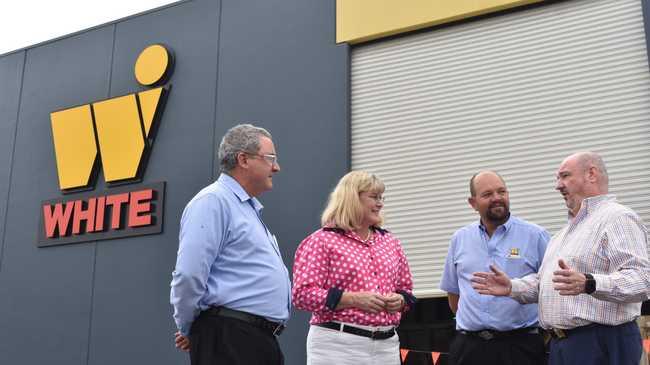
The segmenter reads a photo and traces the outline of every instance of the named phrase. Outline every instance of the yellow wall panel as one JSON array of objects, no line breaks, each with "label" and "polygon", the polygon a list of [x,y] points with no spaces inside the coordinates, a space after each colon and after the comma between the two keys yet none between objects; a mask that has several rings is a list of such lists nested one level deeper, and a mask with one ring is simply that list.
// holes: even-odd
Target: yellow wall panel
[{"label": "yellow wall panel", "polygon": [[89,105],[81,106],[51,113],[51,122],[60,188],[64,190],[68,189],[84,187],[90,183],[90,179],[97,154],[91,110]]},{"label": "yellow wall panel", "polygon": [[154,89],[145,91],[138,93],[138,96],[141,108],[141,112],[143,121],[145,136],[148,137],[151,128],[153,124],[154,120],[155,113],[159,105],[161,96],[163,91],[162,87]]},{"label": "yellow wall panel", "polygon": [[519,6],[540,2],[545,0],[337,0],[337,42],[358,43],[423,28]]},{"label": "yellow wall panel", "polygon": [[98,102],[92,104],[95,116],[97,133],[105,180],[109,182],[131,179],[136,177],[141,158],[145,148],[143,132],[137,105],[136,96],[132,94]]}]

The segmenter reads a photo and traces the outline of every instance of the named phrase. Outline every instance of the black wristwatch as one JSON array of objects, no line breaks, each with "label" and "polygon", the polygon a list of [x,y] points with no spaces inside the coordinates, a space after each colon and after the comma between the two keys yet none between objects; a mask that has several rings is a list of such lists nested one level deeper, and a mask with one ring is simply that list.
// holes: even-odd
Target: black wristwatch
[{"label": "black wristwatch", "polygon": [[591,294],[596,291],[596,282],[592,274],[587,273],[585,274],[584,274],[586,278],[585,287],[584,289],[586,294]]}]

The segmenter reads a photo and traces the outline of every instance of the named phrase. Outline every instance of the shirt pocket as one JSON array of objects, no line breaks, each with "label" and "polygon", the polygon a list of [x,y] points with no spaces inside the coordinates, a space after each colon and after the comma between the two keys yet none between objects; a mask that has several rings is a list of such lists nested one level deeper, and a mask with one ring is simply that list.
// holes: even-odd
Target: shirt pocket
[{"label": "shirt pocket", "polygon": [[537,272],[537,268],[530,259],[524,255],[521,249],[518,249],[516,252],[512,250],[504,253],[502,259],[504,263],[504,269],[506,273],[509,277],[514,278],[519,278]]}]

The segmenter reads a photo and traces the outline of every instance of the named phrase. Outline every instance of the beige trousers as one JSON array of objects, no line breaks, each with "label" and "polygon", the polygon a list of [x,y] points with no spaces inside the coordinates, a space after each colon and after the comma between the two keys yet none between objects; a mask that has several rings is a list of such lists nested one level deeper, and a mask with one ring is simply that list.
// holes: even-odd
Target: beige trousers
[{"label": "beige trousers", "polygon": [[[399,339],[397,334],[388,339],[380,340],[375,340],[365,337],[316,326],[310,326],[306,344],[307,352],[307,365],[400,365],[399,344]],[[392,328],[384,326],[376,327],[364,326],[352,324],[353,326],[369,330],[386,330]]]}]

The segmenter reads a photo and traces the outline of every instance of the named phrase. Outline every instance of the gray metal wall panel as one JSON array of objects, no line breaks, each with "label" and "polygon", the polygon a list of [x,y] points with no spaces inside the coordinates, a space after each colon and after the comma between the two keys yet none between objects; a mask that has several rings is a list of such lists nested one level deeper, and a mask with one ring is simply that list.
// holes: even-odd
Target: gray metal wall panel
[{"label": "gray metal wall panel", "polygon": [[[115,24],[28,49],[22,107],[20,113],[6,235],[5,262],[0,279],[0,353],[3,364],[140,364],[145,363],[168,364],[189,363],[188,357],[173,348],[174,329],[168,295],[177,246],[178,223],[184,205],[201,188],[216,178],[215,151],[224,132],[238,121],[257,121],[273,133],[282,166],[273,192],[262,196],[265,220],[279,238],[285,261],[290,269],[297,244],[316,227],[329,190],[349,168],[348,77],[349,47],[335,44],[335,3],[320,1],[228,1],[224,3],[197,0],[123,20]],[[35,245],[40,200],[60,196],[48,117],[51,111],[142,90],[133,77],[133,62],[143,47],[156,41],[169,45],[176,54],[175,71],[170,81],[172,86],[143,182],[167,181],[164,233],[157,235],[37,249]],[[295,312],[281,341],[288,365],[304,363],[308,313]],[[95,192],[106,188],[100,175]]]},{"label": "gray metal wall panel", "polygon": [[165,212],[163,234],[99,242],[97,252],[90,345],[90,364],[180,364],[187,355],[175,349],[173,339],[175,328],[171,315],[172,311],[169,301],[169,285],[178,247],[178,224],[184,206],[198,190],[211,182],[214,144],[213,133],[215,102],[219,3],[211,1],[191,1],[122,22],[116,25],[115,47],[111,86],[111,96],[123,95],[144,89],[135,80],[133,71],[136,58],[145,47],[153,43],[164,43],[176,54],[176,65],[170,81],[172,86],[144,176],[144,183],[166,181]]},{"label": "gray metal wall panel", "polygon": [[8,199],[10,179],[10,171],[13,153],[18,112],[24,62],[25,52],[20,52],[0,58],[0,274],[2,270],[2,265],[6,211]]},{"label": "gray metal wall panel", "polygon": [[50,127],[49,112],[82,103],[90,99],[105,98],[108,90],[108,74],[112,45],[113,26],[109,26],[28,50],[26,60],[14,155],[10,198],[8,207],[3,266],[0,284],[0,350],[3,364],[38,365],[45,364],[86,364],[90,309],[91,277],[95,247],[93,243],[38,249],[35,244],[41,200],[58,196],[59,190]]},{"label": "gray metal wall panel", "polygon": [[[318,0],[260,0],[256,1],[227,1],[223,2],[220,48],[216,134],[219,139],[230,126],[242,121],[258,121],[273,134],[282,170],[274,179],[274,189],[260,197],[265,207],[263,214],[265,221],[277,236],[287,267],[291,268],[296,247],[304,237],[319,227],[319,217],[328,193],[342,175],[348,171],[349,155],[348,91],[347,87],[349,50],[347,45],[335,45],[335,2]],[[287,329],[280,339],[288,364],[305,364],[304,346],[307,330],[308,314],[295,311]]]}]

